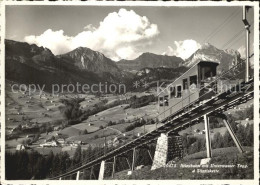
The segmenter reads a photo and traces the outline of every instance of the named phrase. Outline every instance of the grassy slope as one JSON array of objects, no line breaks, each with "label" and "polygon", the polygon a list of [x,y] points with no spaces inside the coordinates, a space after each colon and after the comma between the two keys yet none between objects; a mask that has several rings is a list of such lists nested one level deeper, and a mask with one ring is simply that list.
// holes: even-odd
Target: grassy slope
[{"label": "grassy slope", "polygon": [[[253,166],[253,148],[246,147],[246,153],[242,154],[238,153],[238,151],[235,147],[226,148],[216,149],[213,150],[213,156],[210,164],[247,164],[249,168],[209,168],[212,169],[219,169],[219,173],[196,173],[198,172],[193,173],[194,168],[181,168],[179,164],[200,164],[201,158],[205,157],[205,152],[201,152],[194,154],[188,156],[181,160],[177,162],[177,168],[160,168],[152,171],[150,170],[151,166],[146,166],[142,169],[134,171],[130,176],[126,175],[128,170],[122,171],[116,173],[114,179],[122,180],[131,179],[139,180],[143,179],[147,180],[152,179],[160,180],[158,179],[220,179],[252,179],[254,171]],[[109,176],[105,179],[111,179]],[[199,168],[202,169],[208,169],[206,168]]]}]

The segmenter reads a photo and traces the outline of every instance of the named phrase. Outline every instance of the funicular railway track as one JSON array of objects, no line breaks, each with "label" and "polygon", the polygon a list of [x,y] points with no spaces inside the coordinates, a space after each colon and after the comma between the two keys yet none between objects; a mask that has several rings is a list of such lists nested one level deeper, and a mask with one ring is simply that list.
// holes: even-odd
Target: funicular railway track
[{"label": "funicular railway track", "polygon": [[87,163],[68,171],[65,173],[56,176],[50,179],[52,180],[59,179],[75,174],[83,169],[87,169],[100,163],[103,161],[111,159],[116,156],[120,156],[129,151],[146,144],[154,140],[159,137],[161,133],[173,132],[177,132],[183,130],[192,125],[196,124],[203,119],[203,115],[212,115],[216,113],[222,113],[229,109],[246,102],[253,98],[254,88],[254,79],[249,79],[249,82],[242,82],[223,92],[218,94],[210,99],[202,102],[193,102],[171,115],[159,122],[164,124],[163,125],[150,132],[145,134],[134,140],[99,157]]}]

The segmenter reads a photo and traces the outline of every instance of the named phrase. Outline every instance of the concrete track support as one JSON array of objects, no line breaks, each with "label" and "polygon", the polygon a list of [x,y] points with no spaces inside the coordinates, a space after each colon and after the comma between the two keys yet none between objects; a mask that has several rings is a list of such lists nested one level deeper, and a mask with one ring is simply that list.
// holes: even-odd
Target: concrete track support
[{"label": "concrete track support", "polygon": [[105,161],[102,161],[100,167],[99,175],[98,180],[103,180],[104,179],[105,165]]},{"label": "concrete track support", "polygon": [[205,130],[206,144],[207,154],[207,158],[211,158],[212,156],[212,150],[211,143],[210,134],[209,119],[208,115],[205,114],[204,116]]},{"label": "concrete track support", "polygon": [[112,178],[114,178],[115,171],[116,165],[116,156],[114,156],[113,167],[112,174]]},{"label": "concrete track support", "polygon": [[79,180],[80,176],[80,171],[77,171],[76,178],[76,180]]},{"label": "concrete track support", "polygon": [[132,166],[131,170],[134,171],[135,167],[136,155],[136,148],[134,148],[133,151],[133,155]]}]

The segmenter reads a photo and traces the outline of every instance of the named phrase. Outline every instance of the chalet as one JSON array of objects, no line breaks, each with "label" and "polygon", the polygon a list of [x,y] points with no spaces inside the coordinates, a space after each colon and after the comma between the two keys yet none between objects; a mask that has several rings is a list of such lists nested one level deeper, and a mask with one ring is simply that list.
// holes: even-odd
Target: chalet
[{"label": "chalet", "polygon": [[58,126],[56,126],[53,128],[55,132],[56,131],[57,131],[61,128]]},{"label": "chalet", "polygon": [[84,143],[82,141],[78,140],[77,140],[72,143],[76,144],[81,145]]},{"label": "chalet", "polygon": [[63,138],[59,138],[58,140],[57,138],[57,142],[60,144],[65,144],[65,140]]},{"label": "chalet", "polygon": [[36,136],[33,134],[31,135],[27,135],[26,138],[34,138]]},{"label": "chalet", "polygon": [[54,141],[52,141],[47,142],[39,145],[42,147],[55,147],[59,146],[59,143],[57,141],[53,140]]},{"label": "chalet", "polygon": [[74,148],[77,148],[79,145],[80,147],[80,145],[76,143],[72,143],[70,146]]},{"label": "chalet", "polygon": [[26,148],[23,144],[19,144],[16,146],[16,150],[19,151],[25,150]]}]

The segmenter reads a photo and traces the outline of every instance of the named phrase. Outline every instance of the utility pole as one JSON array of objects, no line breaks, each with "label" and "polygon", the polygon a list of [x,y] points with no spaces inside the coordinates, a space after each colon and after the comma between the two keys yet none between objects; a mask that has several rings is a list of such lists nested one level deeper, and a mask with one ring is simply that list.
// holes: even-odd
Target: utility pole
[{"label": "utility pole", "polygon": [[247,6],[243,6],[243,15],[242,20],[245,26],[246,32],[246,65],[245,78],[245,82],[248,82],[249,80],[249,59],[250,55],[249,52],[250,52],[249,48],[250,44],[249,46],[250,38],[249,36],[250,32],[250,25],[247,20],[247,15],[248,9],[251,7]]}]

